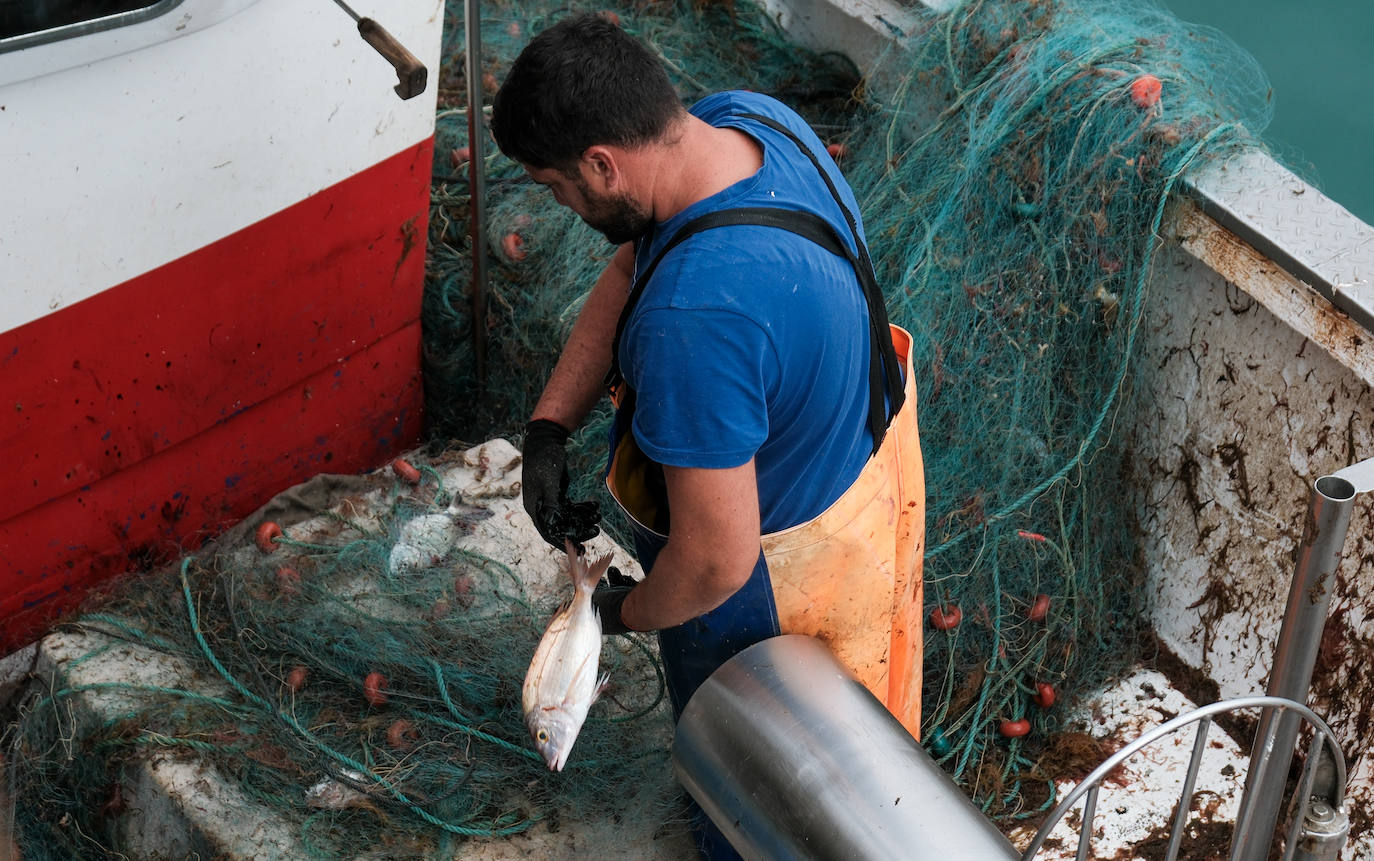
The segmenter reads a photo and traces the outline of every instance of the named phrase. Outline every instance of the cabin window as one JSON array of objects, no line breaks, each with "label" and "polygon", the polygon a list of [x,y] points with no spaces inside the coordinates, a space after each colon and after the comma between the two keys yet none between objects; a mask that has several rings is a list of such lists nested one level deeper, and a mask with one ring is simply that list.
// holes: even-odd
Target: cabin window
[{"label": "cabin window", "polygon": [[162,14],[180,4],[181,0],[0,0],[0,52],[51,42],[135,23]]}]

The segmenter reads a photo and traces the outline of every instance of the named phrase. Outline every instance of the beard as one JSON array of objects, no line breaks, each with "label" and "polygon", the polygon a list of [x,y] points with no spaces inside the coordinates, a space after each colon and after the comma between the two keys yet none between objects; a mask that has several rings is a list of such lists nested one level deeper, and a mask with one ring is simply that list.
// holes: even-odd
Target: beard
[{"label": "beard", "polygon": [[647,233],[653,225],[652,216],[637,206],[628,195],[618,195],[596,196],[589,193],[583,185],[582,192],[587,205],[587,214],[582,217],[585,223],[602,234],[613,244],[618,245],[635,240]]}]

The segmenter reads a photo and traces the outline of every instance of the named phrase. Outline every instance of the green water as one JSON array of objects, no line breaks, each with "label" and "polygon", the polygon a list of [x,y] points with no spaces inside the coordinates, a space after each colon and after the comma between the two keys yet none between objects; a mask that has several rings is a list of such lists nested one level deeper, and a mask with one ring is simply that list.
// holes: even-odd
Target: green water
[{"label": "green water", "polygon": [[1162,0],[1181,20],[1216,26],[1256,57],[1271,79],[1275,109],[1275,117],[1265,136],[1286,164],[1311,166],[1299,171],[1331,197],[1366,222],[1374,225],[1374,167],[1370,167],[1374,141],[1374,97],[1370,84],[1374,74],[1374,0]]}]

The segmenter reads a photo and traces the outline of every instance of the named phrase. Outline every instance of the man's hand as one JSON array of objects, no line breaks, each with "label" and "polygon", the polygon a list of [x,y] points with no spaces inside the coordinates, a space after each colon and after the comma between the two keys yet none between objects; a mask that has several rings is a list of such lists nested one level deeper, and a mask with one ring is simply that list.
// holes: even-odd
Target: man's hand
[{"label": "man's hand", "polygon": [[636,581],[631,577],[620,572],[618,568],[611,566],[607,572],[606,582],[599,583],[592,594],[592,602],[600,617],[603,635],[629,634],[632,630],[626,626],[621,615],[621,607]]},{"label": "man's hand", "polygon": [[537,419],[527,423],[523,450],[522,495],[523,505],[540,534],[549,544],[560,550],[565,549],[565,539],[570,540],[579,546],[599,533],[599,505],[594,501],[570,502],[567,497],[569,478],[566,463],[566,445],[571,432],[555,422],[545,419]]}]

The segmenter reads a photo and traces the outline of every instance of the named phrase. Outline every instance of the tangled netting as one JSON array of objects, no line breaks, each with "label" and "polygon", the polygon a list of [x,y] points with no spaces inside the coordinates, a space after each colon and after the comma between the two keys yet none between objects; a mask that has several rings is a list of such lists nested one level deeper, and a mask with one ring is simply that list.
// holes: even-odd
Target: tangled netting
[{"label": "tangled netting", "polygon": [[[275,816],[249,815],[246,830],[278,857],[456,857],[464,841],[513,835],[542,820],[556,830],[561,816],[620,822],[625,830],[646,835],[685,827],[680,793],[672,783],[666,747],[672,726],[661,675],[647,639],[619,637],[602,650],[601,668],[614,680],[588,718],[565,770],[552,774],[529,742],[522,715],[521,687],[531,655],[552,613],[555,596],[531,597],[518,573],[465,537],[500,512],[453,501],[437,469],[419,461],[420,481],[409,482],[389,469],[310,504],[335,504],[285,528],[273,520],[216,550],[122,585],[95,610],[60,626],[47,654],[64,662],[61,687],[35,684],[21,703],[19,720],[6,747],[19,846],[25,858],[84,858],[150,848],[173,857],[177,844],[157,835],[157,815],[127,816],[143,760],[160,759],[162,780],[176,784],[167,762],[195,763],[192,780],[222,851],[240,804],[261,805]],[[130,844],[129,829],[155,832]]]},{"label": "tangled netting", "polygon": [[[1052,775],[1035,765],[1066,710],[1063,705],[1139,659],[1145,600],[1131,488],[1132,460],[1113,427],[1130,408],[1133,357],[1167,205],[1182,190],[1184,173],[1239,146],[1255,146],[1271,115],[1267,79],[1253,60],[1219,32],[1183,22],[1150,2],[987,0],[933,13],[921,10],[859,81],[841,61],[779,44],[767,16],[742,4],[678,10],[672,24],[646,9],[620,15],[624,26],[657,46],[687,103],[719,87],[772,92],[798,109],[830,145],[857,195],[892,320],[912,331],[927,486],[926,629],[923,742],[991,813],[1032,816],[1052,799]],[[518,434],[585,294],[611,249],[496,154],[489,157],[492,357],[483,398],[445,400],[465,413],[437,415],[441,432],[468,434],[471,420],[499,433]],[[469,269],[455,234],[467,198],[437,198],[430,303],[458,314],[429,317],[430,385],[476,392],[463,310]],[[596,414],[578,438],[582,494],[597,496],[606,412]],[[676,40],[683,22],[725,23],[725,55]],[[520,21],[506,20],[493,29],[514,34]]]},{"label": "tangled netting", "polygon": [[[891,319],[913,333],[928,509],[923,743],[986,810],[1002,819],[1033,815],[1054,800],[1046,756],[1070,702],[1137,660],[1146,607],[1132,499],[1132,458],[1114,429],[1131,411],[1132,362],[1150,287],[1150,259],[1187,170],[1254,141],[1268,121],[1267,81],[1251,59],[1218,32],[1183,23],[1146,0],[1003,0],[963,3],[941,13],[907,9],[911,21],[891,22],[891,44],[862,76],[848,59],[792,45],[763,10],[740,0],[725,4],[599,3],[659,52],[686,103],[718,89],[745,88],[773,94],[795,107],[830,145],[858,197]],[[50,691],[28,705],[24,751],[80,751],[93,772],[83,781],[62,780],[67,760],[26,760],[30,785],[51,802],[28,826],[75,841],[64,814],[92,832],[113,804],[121,757],[150,745],[179,745],[211,758],[252,795],[277,805],[321,854],[375,850],[378,837],[443,853],[470,834],[500,834],[660,787],[666,768],[658,678],[645,655],[622,655],[623,723],[593,719],[564,775],[548,775],[524,740],[516,703],[530,647],[547,616],[531,610],[516,581],[488,558],[460,555],[364,601],[352,601],[362,571],[382,571],[401,524],[446,502],[395,491],[385,517],[359,525],[343,513],[331,540],[297,548],[310,574],[283,586],[276,565],[233,553],[185,564],[140,604],[83,623],[176,655],[223,688],[214,696],[172,691],[79,741],[62,718],[67,691]],[[518,437],[582,301],[613,250],[486,142],[488,283],[485,320],[472,319],[462,3],[449,2],[439,99],[424,320],[427,403],[435,442]],[[489,96],[528,36],[575,8],[532,2],[483,7],[484,89]],[[602,496],[599,484],[609,407],[603,406],[574,438],[575,497]],[[299,799],[323,776],[381,808],[309,806]],[[456,601],[455,571],[490,599],[465,606]],[[383,704],[367,700],[369,673],[383,673],[392,692]],[[667,793],[635,815],[672,817],[676,795]],[[476,367],[473,327],[486,334],[485,367]],[[315,683],[292,695],[290,677],[299,665]]]}]

